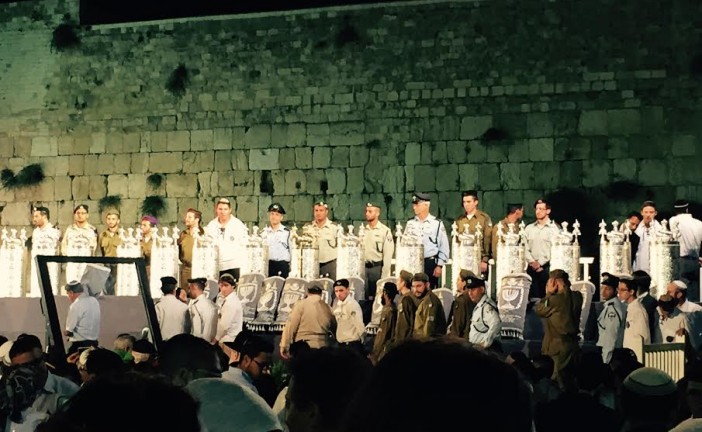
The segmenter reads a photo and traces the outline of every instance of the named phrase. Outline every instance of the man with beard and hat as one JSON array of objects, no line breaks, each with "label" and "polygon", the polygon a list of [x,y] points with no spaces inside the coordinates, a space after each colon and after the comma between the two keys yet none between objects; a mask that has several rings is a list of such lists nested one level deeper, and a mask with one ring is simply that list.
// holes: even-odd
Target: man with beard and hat
[{"label": "man with beard and hat", "polygon": [[394,300],[398,292],[396,284],[389,282],[383,286],[382,297],[381,301],[383,306],[378,330],[373,343],[373,347],[371,355],[371,359],[375,365],[385,354],[389,349],[393,341],[393,337],[397,318],[397,309]]},{"label": "man with beard and hat", "polygon": [[446,334],[446,317],[441,300],[433,293],[430,287],[430,277],[425,273],[416,273],[412,279],[412,291],[419,302],[417,308],[414,325],[413,337],[417,338],[426,337],[434,337],[441,336]]}]

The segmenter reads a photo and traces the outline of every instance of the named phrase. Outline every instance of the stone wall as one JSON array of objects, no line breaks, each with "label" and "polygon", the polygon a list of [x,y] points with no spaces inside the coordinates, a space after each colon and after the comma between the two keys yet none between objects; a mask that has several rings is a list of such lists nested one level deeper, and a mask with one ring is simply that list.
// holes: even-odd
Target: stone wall
[{"label": "stone wall", "polygon": [[[122,223],[135,224],[145,195],[163,195],[169,205],[162,221],[176,223],[187,207],[199,207],[209,220],[214,196],[236,197],[236,214],[246,222],[264,221],[266,208],[274,199],[284,205],[292,222],[310,220],[312,202],[325,196],[331,204],[334,220],[361,220],[367,200],[387,202],[382,219],[404,220],[411,216],[410,193],[416,189],[434,193],[433,211],[446,220],[459,214],[460,190],[475,188],[481,190],[481,206],[498,220],[507,202],[531,202],[541,195],[553,197],[555,219],[580,217],[590,235],[601,218],[619,218],[651,197],[667,212],[676,197],[702,202],[702,179],[698,167],[702,153],[700,29],[689,17],[700,16],[702,3],[677,0],[662,3],[655,0],[521,2],[510,0],[430,2],[107,26],[76,29],[81,45],[68,50],[52,49],[52,34],[67,13],[76,15],[76,0],[0,4],[0,167],[18,170],[30,163],[42,163],[48,178],[39,187],[0,191],[1,224],[27,225],[29,201],[47,204],[61,227],[71,223],[73,205],[83,202],[94,205],[105,195],[122,195]],[[153,191],[145,179],[154,172],[165,176],[161,187]],[[90,221],[99,226],[100,216],[94,210]]]}]

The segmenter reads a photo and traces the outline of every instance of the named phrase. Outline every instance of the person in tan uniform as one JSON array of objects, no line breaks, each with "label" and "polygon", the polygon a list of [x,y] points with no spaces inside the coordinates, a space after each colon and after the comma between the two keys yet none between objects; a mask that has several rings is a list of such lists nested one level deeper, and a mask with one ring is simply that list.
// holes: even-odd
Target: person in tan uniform
[{"label": "person in tan uniform", "polygon": [[398,308],[397,315],[397,320],[394,335],[394,344],[412,337],[414,326],[415,318],[418,302],[416,298],[412,293],[411,288],[413,275],[409,271],[402,270],[398,278],[397,286],[401,297]]},{"label": "person in tan uniform", "polygon": [[192,274],[192,266],[193,250],[195,239],[194,235],[204,235],[205,232],[201,225],[201,221],[202,213],[195,209],[189,207],[184,217],[185,230],[181,231],[177,242],[179,250],[179,260],[181,261],[180,272],[180,279],[181,283],[190,279]]},{"label": "person in tan uniform", "polygon": [[313,207],[313,221],[308,223],[303,226],[303,231],[309,231],[317,237],[317,242],[319,250],[319,271],[320,277],[326,277],[336,281],[337,238],[339,226],[328,218],[329,207],[327,203],[323,201],[317,201]]},{"label": "person in tan uniform", "polygon": [[84,204],[80,204],[74,208],[73,214],[74,216],[74,221],[71,226],[67,228],[61,240],[61,255],[67,255],[68,245],[68,239],[72,236],[83,236],[89,239],[89,245],[92,252],[94,254],[97,248],[97,229],[88,222],[89,218],[89,210],[88,206]]},{"label": "person in tan uniform", "polygon": [[522,203],[513,203],[507,205],[507,215],[498,223],[493,226],[491,238],[492,245],[491,246],[491,257],[496,260],[497,256],[498,232],[500,224],[502,227],[502,232],[506,234],[510,233],[510,228],[509,224],[513,224],[512,226],[511,233],[517,234],[519,230],[518,226],[522,219],[524,212],[524,207]]},{"label": "person in tan uniform", "polygon": [[372,362],[375,364],[382,358],[392,345],[394,332],[397,319],[397,309],[394,300],[398,293],[397,286],[393,283],[388,282],[383,286],[382,299],[383,308],[381,313],[381,317],[378,331],[374,339],[372,351],[370,357]]},{"label": "person in tan uniform", "polygon": [[366,286],[366,298],[373,301],[376,291],[376,287],[378,280],[389,277],[391,269],[391,263],[394,252],[394,243],[391,230],[379,220],[381,210],[379,205],[374,203],[367,203],[365,213],[365,217],[367,222],[363,239],[363,249],[365,266]]},{"label": "person in tan uniform", "polygon": [[150,274],[150,264],[151,252],[153,241],[151,230],[157,227],[159,221],[154,216],[146,215],[142,217],[140,224],[141,234],[140,248],[142,255],[145,259],[147,272],[148,277]]},{"label": "person in tan uniform", "polygon": [[[98,235],[98,245],[102,256],[107,257],[117,257],[117,247],[121,244],[120,229],[120,213],[115,209],[111,209],[106,212],[105,221],[107,229]],[[117,275],[117,266],[108,264],[106,267],[110,268],[110,275],[107,280],[105,286],[105,290],[106,294],[115,294],[115,283]]]},{"label": "person in tan uniform", "polygon": [[573,369],[579,358],[580,350],[578,339],[580,316],[583,299],[581,294],[576,291],[572,291],[568,273],[560,269],[551,271],[547,281],[545,298],[536,304],[535,309],[536,313],[544,319],[544,335],[542,345],[542,353],[551,357],[554,362],[554,377],[562,389],[569,389],[574,385]]},{"label": "person in tan uniform", "polygon": [[453,302],[450,320],[449,334],[469,341],[469,336],[473,311],[476,305],[471,301],[468,290],[466,288],[467,280],[479,278],[473,272],[463,269],[459,273],[457,280],[457,288],[458,294]]},{"label": "person in tan uniform", "polygon": [[416,312],[413,333],[413,337],[417,338],[442,336],[446,334],[446,317],[441,300],[433,293],[429,286],[430,284],[429,276],[424,273],[416,273],[412,279],[412,290],[415,296],[419,301]]},{"label": "person in tan uniform", "polygon": [[320,348],[329,346],[336,331],[336,320],[330,306],[321,298],[322,288],[317,285],[310,285],[307,290],[307,297],[295,303],[284,328],[280,343],[280,354],[283,359],[290,359],[289,349],[291,344],[298,341],[306,341],[311,348]]},{"label": "person in tan uniform", "polygon": [[462,206],[464,210],[464,214],[456,218],[457,232],[461,234],[467,231],[470,234],[475,234],[478,224],[482,233],[481,254],[480,272],[484,274],[488,271],[488,262],[491,257],[492,233],[492,221],[490,216],[478,209],[478,192],[474,190],[470,190],[462,193]]}]

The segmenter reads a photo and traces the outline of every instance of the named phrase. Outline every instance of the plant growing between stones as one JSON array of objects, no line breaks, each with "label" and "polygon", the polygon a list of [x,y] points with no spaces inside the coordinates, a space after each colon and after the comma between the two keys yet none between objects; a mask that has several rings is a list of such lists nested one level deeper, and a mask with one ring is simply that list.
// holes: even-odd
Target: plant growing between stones
[{"label": "plant growing between stones", "polygon": [[142,202],[140,209],[142,214],[152,215],[158,218],[163,215],[167,207],[164,197],[160,196],[147,196]]},{"label": "plant growing between stones", "polygon": [[157,189],[162,185],[164,177],[162,174],[155,173],[150,175],[146,178],[146,180],[148,185],[153,189]]},{"label": "plant growing between stones", "polygon": [[31,164],[21,169],[19,173],[15,174],[11,169],[7,168],[3,169],[0,173],[0,183],[2,183],[3,188],[11,190],[40,184],[45,179],[45,175],[41,164]]},{"label": "plant growing between stones", "polygon": [[181,63],[170,75],[168,80],[166,84],[166,88],[170,93],[179,98],[185,94],[186,88],[189,83],[189,72],[185,65]]},{"label": "plant growing between stones", "polygon": [[98,209],[100,213],[108,209],[119,209],[121,205],[121,195],[109,195],[102,198],[98,201]]},{"label": "plant growing between stones", "polygon": [[71,18],[69,14],[65,15],[62,23],[57,26],[52,33],[51,46],[52,50],[59,52],[65,51],[79,46],[81,42],[78,33],[78,26]]}]

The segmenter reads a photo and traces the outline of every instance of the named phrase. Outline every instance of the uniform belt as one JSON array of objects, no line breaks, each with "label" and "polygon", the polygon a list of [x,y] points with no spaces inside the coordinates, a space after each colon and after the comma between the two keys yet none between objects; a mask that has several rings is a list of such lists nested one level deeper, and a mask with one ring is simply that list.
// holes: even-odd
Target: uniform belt
[{"label": "uniform belt", "polygon": [[375,267],[382,266],[383,262],[384,261],[366,261],[365,263],[365,267],[367,268],[371,268]]},{"label": "uniform belt", "polygon": [[687,255],[689,256],[684,256],[680,257],[681,259],[688,260],[698,260],[699,258],[700,257],[693,256]]}]

